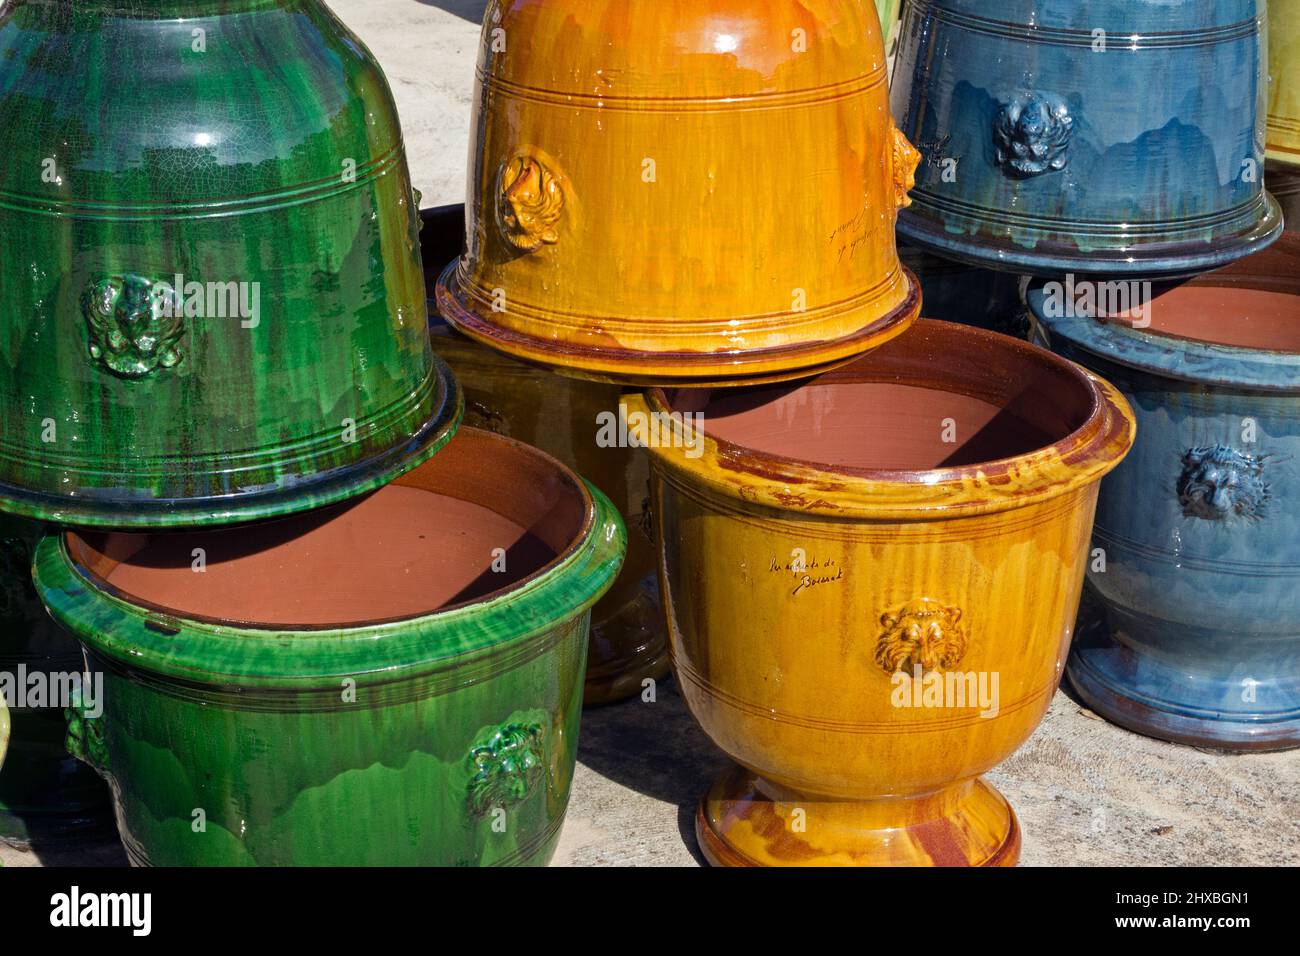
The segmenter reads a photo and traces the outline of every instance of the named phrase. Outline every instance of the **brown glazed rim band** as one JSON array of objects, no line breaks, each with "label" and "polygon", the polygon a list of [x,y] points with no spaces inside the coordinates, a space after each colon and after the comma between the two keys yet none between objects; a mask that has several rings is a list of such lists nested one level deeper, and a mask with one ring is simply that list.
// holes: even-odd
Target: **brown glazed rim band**
[{"label": "brown glazed rim band", "polygon": [[[995,401],[977,389],[1000,380],[1024,382],[1035,372],[1076,386],[1089,407],[1085,421],[1062,439],[1024,454],[970,465],[920,470],[832,467],[758,452],[709,435],[706,412],[702,456],[689,458],[684,422],[676,416],[668,426],[676,440],[648,448],[655,464],[729,498],[782,511],[841,518],[885,520],[920,520],[992,513],[1046,501],[1092,484],[1117,466],[1134,441],[1136,428],[1131,408],[1116,388],[1081,367],[1034,345],[996,333],[934,320],[922,320],[882,350],[809,381],[806,385],[880,381],[940,389]],[[671,414],[673,410],[664,389],[652,389],[628,402],[630,411]],[[628,430],[646,445],[649,438],[642,423],[630,419]]]}]

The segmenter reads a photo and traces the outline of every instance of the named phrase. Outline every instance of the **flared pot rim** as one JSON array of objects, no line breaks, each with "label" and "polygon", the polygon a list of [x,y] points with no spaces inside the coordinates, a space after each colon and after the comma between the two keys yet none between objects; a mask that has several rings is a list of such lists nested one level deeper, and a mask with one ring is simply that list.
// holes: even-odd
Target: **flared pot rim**
[{"label": "flared pot rim", "polygon": [[330,626],[281,626],[218,621],[169,611],[104,587],[69,551],[66,529],[45,535],[37,547],[32,568],[37,592],[53,617],[91,651],[124,667],[186,683],[263,689],[327,687],[337,690],[343,677],[374,685],[454,668],[469,660],[508,652],[569,624],[589,610],[611,585],[623,562],[627,532],[616,508],[599,490],[546,453],[516,440],[477,429],[464,429],[466,434],[501,442],[540,459],[572,479],[582,496],[583,523],[564,551],[534,573],[478,599],[399,619]]},{"label": "flared pot rim", "polygon": [[[940,346],[958,344],[1008,350],[1020,359],[1072,378],[1090,403],[1086,419],[1063,439],[1020,455],[973,464],[929,469],[870,469],[819,464],[760,452],[709,435],[706,424],[702,436],[685,435],[686,422],[669,418],[677,440],[652,442],[647,423],[629,420],[629,431],[646,446],[656,466],[751,507],[758,505],[783,512],[853,520],[937,520],[1009,510],[1059,497],[1096,482],[1118,465],[1132,446],[1136,429],[1134,415],[1127,401],[1115,387],[1078,365],[1031,344],[996,332],[923,318],[906,335],[916,338],[924,336]],[[651,389],[635,399],[637,410],[664,415],[673,413],[664,389]],[[847,367],[867,366],[881,357],[876,352]],[[692,442],[702,442],[703,453],[691,453]]]},{"label": "flared pot rim", "polygon": [[[1049,344],[1058,340],[1112,362],[1162,378],[1230,388],[1275,392],[1300,392],[1300,352],[1218,343],[1136,328],[1126,324],[1088,318],[1049,316],[1045,307],[1047,279],[1031,283],[1025,298],[1040,337]],[[1176,283],[1159,283],[1165,289],[1179,285],[1272,290],[1291,293],[1300,305],[1300,287],[1294,274],[1284,271],[1285,259],[1300,261],[1300,232],[1287,232],[1269,249],[1227,267]],[[1300,324],[1300,308],[1296,320]]]}]

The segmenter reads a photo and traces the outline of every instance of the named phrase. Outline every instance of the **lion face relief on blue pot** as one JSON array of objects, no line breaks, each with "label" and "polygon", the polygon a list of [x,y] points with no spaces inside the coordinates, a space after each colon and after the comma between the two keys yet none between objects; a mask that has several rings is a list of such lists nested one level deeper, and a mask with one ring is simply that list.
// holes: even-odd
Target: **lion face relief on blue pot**
[{"label": "lion face relief on blue pot", "polygon": [[1017,97],[1002,105],[993,126],[997,163],[1009,176],[1032,177],[1051,171],[1058,171],[1066,168],[1074,121],[1064,100],[1054,95],[1033,93]]},{"label": "lion face relief on blue pot", "polygon": [[1182,458],[1182,469],[1177,482],[1177,494],[1185,516],[1217,521],[1233,518],[1256,519],[1264,517],[1269,490],[1263,474],[1266,457],[1245,454],[1225,445],[1217,444],[1190,449]]}]

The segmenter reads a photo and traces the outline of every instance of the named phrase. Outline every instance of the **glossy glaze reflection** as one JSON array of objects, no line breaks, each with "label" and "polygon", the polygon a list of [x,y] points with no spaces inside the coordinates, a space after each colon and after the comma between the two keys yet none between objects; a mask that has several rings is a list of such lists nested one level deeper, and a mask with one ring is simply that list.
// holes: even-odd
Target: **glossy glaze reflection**
[{"label": "glossy glaze reflection", "polygon": [[418,222],[395,109],[383,74],[365,47],[317,0],[206,0],[196,3],[90,0],[71,4],[17,1],[0,12],[0,207],[0,304],[5,315],[0,357],[0,507],[60,522],[153,526],[241,521],[308,508],[370,490],[431,454],[448,439],[458,413],[454,388],[429,351],[418,248]]},{"label": "glossy glaze reflection", "polygon": [[[1294,167],[1300,167],[1300,0],[1268,0],[1269,67],[1270,79],[1267,114],[1267,154],[1269,159]],[[1292,220],[1290,228],[1300,230],[1300,221]]]},{"label": "glossy glaze reflection", "polygon": [[[548,456],[502,437],[467,428],[440,455],[367,498],[303,516],[240,530],[165,535],[85,534],[46,537],[37,552],[37,588],[53,615],[84,644],[91,669],[105,676],[104,714],[96,719],[77,709],[69,714],[68,747],[110,780],[124,846],[133,863],[159,865],[542,865],[552,853],[565,812],[574,768],[590,608],[617,574],[625,546],[625,532],[610,502]],[[431,564],[475,580],[440,601],[418,583]],[[249,587],[286,591],[284,600],[239,610]],[[297,602],[314,609],[316,627],[278,624]],[[530,537],[553,555],[542,564],[520,551]],[[500,520],[490,526],[463,520],[471,508],[487,509]],[[203,577],[190,571],[193,546],[208,556]],[[434,519],[452,505],[461,519],[456,526]],[[239,624],[215,613],[224,607],[253,621]],[[384,552],[384,561],[362,561],[366,546]],[[427,498],[413,511],[399,498]],[[346,553],[337,539],[351,536],[357,543]]]},{"label": "glossy glaze reflection", "polygon": [[1103,613],[1083,620],[1069,666],[1072,681],[1092,708],[1113,721],[1152,736],[1205,747],[1248,750],[1295,747],[1300,741],[1300,484],[1294,464],[1300,450],[1300,236],[1288,232],[1272,249],[1185,284],[1155,289],[1147,327],[1061,316],[1050,307],[1052,288],[1038,288],[1028,295],[1039,333],[1053,349],[1111,379],[1129,397],[1140,427],[1133,454],[1103,483],[1094,540],[1105,556],[1104,570],[1090,568],[1088,580]]},{"label": "glossy glaze reflection", "polygon": [[1253,0],[1206,3],[1192,0],[912,0],[905,10],[890,102],[901,129],[923,153],[912,205],[899,216],[899,236],[940,254],[1011,272],[1191,273],[1213,268],[1265,247],[1282,230],[1278,208],[1262,187],[1264,120],[1268,93],[1263,2]]},{"label": "glossy glaze reflection", "polygon": [[897,262],[893,231],[897,208],[904,203],[917,157],[888,117],[886,64],[879,23],[870,8],[852,0],[623,3],[619,0],[493,0],[485,13],[474,107],[464,256],[448,268],[439,287],[439,309],[456,328],[495,348],[570,375],[627,383],[742,382],[806,374],[864,352],[901,332],[918,312],[915,284]]},{"label": "glossy glaze reflection", "polygon": [[[924,320],[870,357],[797,385],[731,391],[650,391],[645,410],[703,414],[703,455],[690,457],[686,418],[652,449],[655,527],[663,544],[660,569],[674,671],[687,705],[711,739],[740,765],[717,780],[702,802],[695,827],[706,857],[725,865],[1010,865],[1019,856],[1020,832],[1007,800],[979,777],[1022,744],[1039,722],[1060,679],[1077,609],[1098,484],[1132,444],[1132,419],[1124,402],[1108,385],[1022,341],[948,323]],[[930,674],[954,692],[937,707],[912,704]],[[972,695],[957,699],[957,682]]]}]

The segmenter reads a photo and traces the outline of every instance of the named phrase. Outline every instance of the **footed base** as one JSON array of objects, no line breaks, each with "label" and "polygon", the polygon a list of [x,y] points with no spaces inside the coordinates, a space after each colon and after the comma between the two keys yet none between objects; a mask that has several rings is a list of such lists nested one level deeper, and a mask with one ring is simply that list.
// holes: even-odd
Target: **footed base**
[{"label": "footed base", "polygon": [[670,668],[663,614],[658,598],[657,581],[650,575],[638,589],[635,597],[612,614],[591,623],[583,706],[590,707],[613,703],[641,694],[644,689],[643,682],[648,679],[658,682],[668,676]]},{"label": "footed base", "polygon": [[1021,836],[1014,812],[999,792],[979,777],[921,797],[895,797],[858,801],[840,801],[790,792],[738,766],[721,775],[703,798],[696,819],[696,834],[703,854],[714,866],[1015,866],[1020,854]]},{"label": "footed base", "polygon": [[[1114,638],[1103,611],[1081,616],[1076,639],[1067,664],[1067,676],[1085,703],[1095,712],[1115,724],[1147,736],[1200,747],[1236,751],[1270,751],[1300,747],[1300,684],[1296,679],[1260,674],[1202,674],[1140,654]],[[1242,699],[1249,694],[1254,704]],[[1275,705],[1265,711],[1266,701]]]}]

